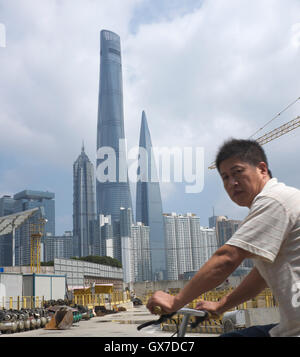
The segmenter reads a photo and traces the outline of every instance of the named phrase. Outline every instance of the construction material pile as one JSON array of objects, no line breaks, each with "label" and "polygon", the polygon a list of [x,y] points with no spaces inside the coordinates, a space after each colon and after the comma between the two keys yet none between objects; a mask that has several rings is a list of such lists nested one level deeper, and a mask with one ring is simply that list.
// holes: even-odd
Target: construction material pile
[{"label": "construction material pile", "polygon": [[44,306],[48,311],[51,317],[51,321],[45,326],[45,329],[69,329],[73,323],[76,323],[82,320],[88,320],[95,316],[93,310],[86,307],[82,305],[73,304],[71,300],[64,299],[66,300],[58,299],[60,300],[52,300],[44,302]]},{"label": "construction material pile", "polygon": [[33,309],[27,309],[15,310],[11,309],[7,310],[0,310],[0,333],[2,334],[19,332],[34,329],[41,328],[45,327],[50,320],[49,312],[43,308],[35,308]]},{"label": "construction material pile", "polygon": [[13,333],[31,330],[33,329],[42,328],[49,330],[62,330],[71,328],[72,324],[77,323],[83,320],[88,320],[95,316],[102,316],[115,313],[122,311],[126,311],[126,308],[114,306],[111,310],[108,309],[104,306],[96,306],[92,309],[82,305],[75,304],[70,300],[57,299],[59,300],[53,300],[45,301],[42,308],[25,309],[15,310],[0,310],[0,334]]}]

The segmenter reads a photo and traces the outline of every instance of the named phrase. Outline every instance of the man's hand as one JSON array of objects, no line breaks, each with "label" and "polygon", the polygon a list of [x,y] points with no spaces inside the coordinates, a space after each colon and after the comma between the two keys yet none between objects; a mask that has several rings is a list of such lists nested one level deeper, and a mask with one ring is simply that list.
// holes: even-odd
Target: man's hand
[{"label": "man's hand", "polygon": [[201,300],[201,301],[197,303],[196,308],[198,310],[205,310],[209,312],[212,316],[213,317],[220,317],[224,312],[222,308],[222,303],[219,301],[213,302],[215,301],[207,301]]},{"label": "man's hand", "polygon": [[169,294],[162,291],[156,291],[151,297],[148,301],[146,306],[151,313],[153,314],[157,314],[157,310],[154,308],[160,307],[162,311],[162,313],[169,313],[177,311],[180,307],[175,306],[177,305],[177,304],[175,296],[173,296]]}]

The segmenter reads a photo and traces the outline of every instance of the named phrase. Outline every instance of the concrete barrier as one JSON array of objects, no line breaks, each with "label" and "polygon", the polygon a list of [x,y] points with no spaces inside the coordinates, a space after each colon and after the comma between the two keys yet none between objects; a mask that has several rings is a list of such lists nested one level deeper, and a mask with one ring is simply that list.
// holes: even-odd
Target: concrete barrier
[{"label": "concrete barrier", "polygon": [[280,319],[280,316],[278,307],[267,308],[263,308],[257,307],[258,308],[245,309],[246,313],[245,318],[246,316],[246,327],[257,325],[263,325],[275,323],[279,323]]}]

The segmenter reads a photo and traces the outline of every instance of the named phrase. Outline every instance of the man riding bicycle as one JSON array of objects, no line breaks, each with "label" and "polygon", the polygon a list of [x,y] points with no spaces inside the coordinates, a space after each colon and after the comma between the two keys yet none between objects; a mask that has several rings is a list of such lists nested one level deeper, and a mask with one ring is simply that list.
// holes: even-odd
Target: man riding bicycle
[{"label": "man riding bicycle", "polygon": [[155,307],[159,306],[166,313],[176,311],[202,294],[218,286],[247,258],[253,259],[254,268],[235,290],[217,302],[201,301],[196,308],[216,314],[220,314],[254,297],[267,287],[271,288],[279,306],[280,322],[276,325],[255,326],[220,336],[300,336],[300,190],[285,185],[272,176],[264,150],[256,141],[233,139],[224,143],[217,154],[216,165],[223,182],[224,187],[232,201],[241,206],[249,208],[249,213],[233,236],[204,264],[193,278],[175,297],[160,291],[155,292],[148,302],[146,307],[155,314]]}]

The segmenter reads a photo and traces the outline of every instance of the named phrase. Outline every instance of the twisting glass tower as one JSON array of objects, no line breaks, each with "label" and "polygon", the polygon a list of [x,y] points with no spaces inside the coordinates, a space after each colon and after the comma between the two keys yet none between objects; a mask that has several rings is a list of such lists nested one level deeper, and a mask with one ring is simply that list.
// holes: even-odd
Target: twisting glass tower
[{"label": "twisting glass tower", "polygon": [[143,110],[140,134],[139,149],[139,162],[137,186],[136,199],[136,221],[141,222],[150,227],[150,245],[152,265],[152,274],[154,279],[162,279],[163,277],[161,273],[165,273],[165,249],[164,230],[162,208],[162,203],[159,183],[157,175],[153,152],[151,139],[145,112]]},{"label": "twisting glass tower", "polygon": [[[98,117],[97,140],[97,176],[96,190],[97,214],[110,215],[113,222],[120,219],[120,207],[131,208],[131,199],[128,178],[126,156],[124,142],[125,138],[124,127],[123,98],[122,69],[120,38],[117,34],[103,29],[100,34],[100,71],[99,94]],[[101,170],[109,162],[105,170]],[[99,155],[100,151],[107,154]],[[102,178],[99,173],[102,172]]]}]

